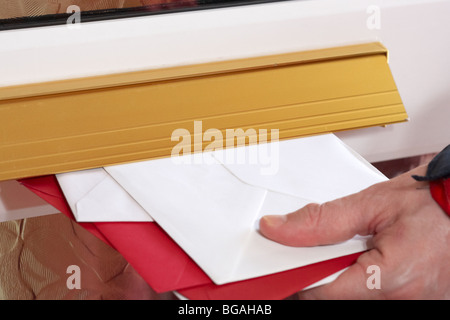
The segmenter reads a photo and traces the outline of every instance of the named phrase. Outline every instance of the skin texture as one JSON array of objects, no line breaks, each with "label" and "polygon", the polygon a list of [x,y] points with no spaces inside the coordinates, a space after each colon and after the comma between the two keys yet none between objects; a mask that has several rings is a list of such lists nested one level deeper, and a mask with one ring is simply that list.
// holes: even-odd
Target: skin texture
[{"label": "skin texture", "polygon": [[[290,246],[313,246],[337,243],[351,238],[356,235],[373,235],[372,249],[361,255],[355,263],[332,283],[298,293],[300,299],[450,299],[450,225],[450,218],[431,197],[427,182],[416,182],[410,175],[425,175],[426,165],[412,170],[388,181],[376,184],[358,193],[320,205],[311,204],[287,215],[264,216],[260,221],[260,232],[269,239]],[[367,282],[373,272],[368,272],[368,267],[373,265],[378,266],[380,271],[380,289],[368,289]]]}]

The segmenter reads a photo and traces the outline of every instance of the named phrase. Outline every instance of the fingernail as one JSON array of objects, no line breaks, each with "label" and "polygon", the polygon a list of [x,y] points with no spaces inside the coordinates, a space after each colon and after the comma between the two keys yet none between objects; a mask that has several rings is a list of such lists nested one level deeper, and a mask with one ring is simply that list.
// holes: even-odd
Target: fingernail
[{"label": "fingernail", "polygon": [[285,215],[268,215],[261,218],[261,221],[265,221],[264,222],[267,227],[273,228],[277,228],[284,224],[285,223],[287,219]]}]

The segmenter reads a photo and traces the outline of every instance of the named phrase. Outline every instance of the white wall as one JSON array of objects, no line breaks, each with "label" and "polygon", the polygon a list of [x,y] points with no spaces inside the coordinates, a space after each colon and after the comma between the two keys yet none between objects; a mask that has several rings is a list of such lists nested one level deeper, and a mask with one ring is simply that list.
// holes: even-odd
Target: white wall
[{"label": "white wall", "polygon": [[[337,134],[341,138],[369,161],[378,161],[438,151],[450,142],[450,131],[448,127],[450,116],[450,1],[422,0],[312,0],[285,2],[154,16],[82,24],[79,29],[70,29],[64,26],[17,30],[0,32],[0,86],[52,80],[204,62],[278,53],[379,40],[390,49],[390,63],[392,71],[410,118],[408,123],[392,125],[385,128],[371,128]],[[380,7],[380,29],[367,28],[367,20],[373,16],[366,10],[373,5]]]}]

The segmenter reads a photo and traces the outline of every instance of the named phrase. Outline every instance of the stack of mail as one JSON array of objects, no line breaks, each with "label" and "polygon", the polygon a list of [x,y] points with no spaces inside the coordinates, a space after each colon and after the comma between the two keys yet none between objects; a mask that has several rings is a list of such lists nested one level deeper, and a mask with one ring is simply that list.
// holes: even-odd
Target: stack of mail
[{"label": "stack of mail", "polygon": [[[135,258],[129,251],[130,241],[154,248],[155,243],[149,243],[148,232],[156,232],[174,242],[174,246],[179,248],[175,255],[187,255],[185,268],[177,269],[181,281],[190,272],[189,268],[199,268],[203,274],[200,281],[169,287],[174,290],[187,290],[204,285],[217,289],[241,285],[264,278],[276,277],[297,270],[322,270],[327,267],[332,274],[348,265],[352,260],[344,260],[368,249],[366,237],[357,236],[347,241],[332,245],[300,248],[285,246],[267,239],[258,232],[259,219],[264,215],[285,214],[295,211],[311,202],[322,203],[354,193],[386,179],[381,173],[332,134],[227,149],[169,158],[159,159],[55,175],[74,217],[81,224],[92,223],[107,240],[129,260],[137,259],[135,265],[136,270],[143,270],[146,257]],[[132,233],[130,228],[141,229],[146,227],[145,237],[124,240]],[[255,161],[238,161],[239,156],[252,155],[261,156]],[[323,272],[310,279],[315,282],[329,274]],[[313,282],[299,282],[298,291]],[[264,292],[243,297],[266,297]],[[162,229],[149,231],[149,225]],[[236,296],[224,295],[228,298],[241,297],[236,291]],[[169,252],[158,252],[165,256]],[[166,290],[167,286],[155,290]]]}]

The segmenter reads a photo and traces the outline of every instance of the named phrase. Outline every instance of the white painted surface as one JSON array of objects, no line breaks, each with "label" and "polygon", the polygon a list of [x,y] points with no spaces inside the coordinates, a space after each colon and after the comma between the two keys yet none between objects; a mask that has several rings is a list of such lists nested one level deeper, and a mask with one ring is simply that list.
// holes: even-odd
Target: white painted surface
[{"label": "white painted surface", "polygon": [[22,219],[51,214],[58,213],[58,210],[53,207],[22,185],[15,181],[2,181],[0,184],[0,222]]},{"label": "white painted surface", "polygon": [[[379,161],[439,151],[450,142],[450,54],[450,0],[311,0],[307,1],[294,1],[208,10],[88,23],[77,29],[60,26],[6,31],[0,32],[0,86],[4,86],[164,67],[312,49],[380,40],[390,51],[390,66],[410,118],[408,123],[397,124],[382,128],[371,128],[339,133],[339,137],[369,161]],[[367,28],[367,21],[373,14],[366,9],[374,5],[380,7],[380,29]]]}]

